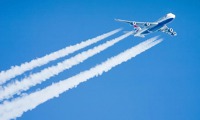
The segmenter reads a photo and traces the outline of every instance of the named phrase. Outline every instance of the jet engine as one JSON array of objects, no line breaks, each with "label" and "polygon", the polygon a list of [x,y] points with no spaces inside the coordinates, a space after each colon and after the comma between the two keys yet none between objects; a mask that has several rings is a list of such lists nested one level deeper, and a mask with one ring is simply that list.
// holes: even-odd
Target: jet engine
[{"label": "jet engine", "polygon": [[132,25],[136,25],[136,22],[132,22]]},{"label": "jet engine", "polygon": [[170,29],[169,27],[168,32],[173,33],[173,29],[171,27]]},{"label": "jet engine", "polygon": [[176,36],[178,34],[176,32],[172,32],[171,34],[172,36]]},{"label": "jet engine", "polygon": [[146,21],[145,26],[150,26],[150,24],[151,23],[147,22]]}]

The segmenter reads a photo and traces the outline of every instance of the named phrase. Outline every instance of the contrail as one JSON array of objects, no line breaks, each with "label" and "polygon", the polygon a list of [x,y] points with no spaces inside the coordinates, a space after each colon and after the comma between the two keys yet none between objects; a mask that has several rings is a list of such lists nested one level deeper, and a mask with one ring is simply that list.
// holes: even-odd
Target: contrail
[{"label": "contrail", "polygon": [[15,81],[5,86],[4,85],[0,91],[0,100],[4,100],[3,99],[12,97],[14,94],[19,93],[22,91],[27,90],[31,87],[41,83],[54,76],[57,75],[65,70],[70,68],[82,62],[91,57],[112,46],[118,42],[131,35],[134,32],[129,32],[129,33],[122,35],[112,40],[105,42],[105,43],[88,50],[78,54],[75,56],[58,63],[57,65],[49,67],[44,69],[40,72],[33,74],[26,78],[20,81]]},{"label": "contrail", "polygon": [[0,105],[0,116],[2,120],[12,119],[18,117],[19,117],[25,112],[33,109],[39,105],[49,100],[59,96],[62,93],[66,91],[75,87],[81,83],[86,81],[92,78],[100,75],[105,72],[107,72],[118,65],[129,60],[139,54],[147,50],[161,42],[163,40],[156,40],[156,38],[152,38],[148,40],[143,42],[138,45],[127,50],[117,55],[94,67],[90,69],[80,73],[67,79],[51,85],[43,89],[17,99],[15,99],[11,101],[7,101]]},{"label": "contrail", "polygon": [[0,74],[0,85],[13,78],[17,76],[18,75],[20,75],[27,71],[32,69],[46,64],[52,61],[65,56],[79,50],[97,42],[110,36],[120,31],[122,29],[117,29],[112,31],[96,37],[91,39],[89,39],[80,43],[70,46],[69,46],[57,51],[36,59],[31,60],[33,61],[27,62],[26,62],[18,66],[13,66],[9,69],[5,71],[1,71]]}]

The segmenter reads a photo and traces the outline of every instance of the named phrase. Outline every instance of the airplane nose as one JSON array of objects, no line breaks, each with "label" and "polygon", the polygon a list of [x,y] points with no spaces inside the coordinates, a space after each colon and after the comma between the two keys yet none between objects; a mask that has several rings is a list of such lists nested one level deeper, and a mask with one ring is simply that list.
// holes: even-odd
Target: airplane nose
[{"label": "airplane nose", "polygon": [[171,18],[175,18],[175,15],[171,13],[169,13],[168,12],[167,17]]}]

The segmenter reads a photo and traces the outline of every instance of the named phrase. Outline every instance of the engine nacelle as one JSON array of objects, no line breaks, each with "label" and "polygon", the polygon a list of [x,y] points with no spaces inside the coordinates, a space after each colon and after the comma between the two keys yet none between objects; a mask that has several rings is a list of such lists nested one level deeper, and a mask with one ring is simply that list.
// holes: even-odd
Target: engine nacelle
[{"label": "engine nacelle", "polygon": [[170,29],[169,27],[168,32],[173,33],[173,29],[171,27]]},{"label": "engine nacelle", "polygon": [[132,25],[136,25],[136,22],[132,22]]},{"label": "engine nacelle", "polygon": [[178,34],[176,32],[171,32],[173,33],[170,35],[175,36]]},{"label": "engine nacelle", "polygon": [[151,23],[147,22],[143,25],[148,26],[150,26],[150,24]]}]

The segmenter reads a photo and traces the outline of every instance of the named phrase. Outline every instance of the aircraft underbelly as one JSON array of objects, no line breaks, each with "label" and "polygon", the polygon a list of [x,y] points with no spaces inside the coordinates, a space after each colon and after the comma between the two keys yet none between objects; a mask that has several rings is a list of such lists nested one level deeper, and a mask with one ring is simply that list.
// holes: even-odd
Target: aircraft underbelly
[{"label": "aircraft underbelly", "polygon": [[142,34],[148,34],[154,32],[158,30],[164,26],[164,24],[160,24],[160,23],[156,25],[143,31],[143,32],[140,33]]},{"label": "aircraft underbelly", "polygon": [[152,27],[142,29],[135,34],[136,36],[139,35],[145,35],[150,33],[155,32],[159,30],[165,25],[173,20],[173,18],[169,18],[171,19],[167,19],[160,22],[156,25],[154,26],[150,26]]},{"label": "aircraft underbelly", "polygon": [[148,31],[153,32],[157,31],[161,28],[166,24],[172,21],[174,19],[171,18],[169,19],[168,19],[159,23],[155,26],[151,28],[148,29]]},{"label": "aircraft underbelly", "polygon": [[149,29],[149,31],[155,32],[156,31],[163,27],[165,24],[159,24]]}]

